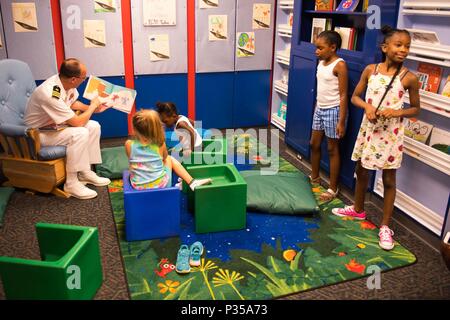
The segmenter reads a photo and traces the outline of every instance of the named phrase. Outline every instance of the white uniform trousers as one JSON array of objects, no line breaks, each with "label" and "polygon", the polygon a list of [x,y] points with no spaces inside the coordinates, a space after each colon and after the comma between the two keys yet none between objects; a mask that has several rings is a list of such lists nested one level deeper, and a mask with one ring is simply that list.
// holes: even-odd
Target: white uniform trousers
[{"label": "white uniform trousers", "polygon": [[66,172],[71,173],[75,173],[81,171],[87,171],[91,170],[90,164],[98,164],[102,162],[100,148],[101,127],[99,123],[90,119],[84,127],[69,127],[61,131],[53,132],[40,132],[40,140],[42,146],[54,146],[59,145],[66,146]]}]

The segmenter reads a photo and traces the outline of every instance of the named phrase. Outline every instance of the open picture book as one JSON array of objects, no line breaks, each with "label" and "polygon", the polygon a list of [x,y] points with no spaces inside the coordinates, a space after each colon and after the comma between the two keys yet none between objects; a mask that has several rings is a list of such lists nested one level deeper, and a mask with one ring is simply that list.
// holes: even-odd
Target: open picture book
[{"label": "open picture book", "polygon": [[85,90],[83,96],[85,98],[89,100],[93,100],[94,98],[98,97],[102,103],[115,109],[126,113],[130,113],[134,104],[137,93],[135,90],[113,84],[107,81],[100,78],[94,76],[90,76]]}]

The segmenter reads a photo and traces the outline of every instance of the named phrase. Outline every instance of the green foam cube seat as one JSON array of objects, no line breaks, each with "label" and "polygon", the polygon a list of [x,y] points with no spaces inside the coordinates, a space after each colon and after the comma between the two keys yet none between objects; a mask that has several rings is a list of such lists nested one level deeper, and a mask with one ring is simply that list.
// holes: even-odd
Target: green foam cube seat
[{"label": "green foam cube seat", "polygon": [[246,214],[247,184],[233,164],[219,164],[188,167],[188,171],[194,179],[212,178],[212,184],[198,187],[193,192],[190,188],[186,188],[188,192],[188,209],[195,214],[195,232],[200,233],[216,232],[242,229],[246,227]]},{"label": "green foam cube seat", "polygon": [[99,246],[98,231],[96,227],[91,227],[42,223],[36,223],[36,231],[42,260],[35,260],[0,256],[0,276],[2,280],[5,293],[7,299],[60,300],[83,300],[92,299],[102,284],[103,278]]},{"label": "green foam cube seat", "polygon": [[186,167],[202,165],[221,164],[227,164],[227,139],[218,139],[212,138],[210,139],[203,139],[202,144],[201,150],[195,150],[188,156],[183,156],[181,163]]}]

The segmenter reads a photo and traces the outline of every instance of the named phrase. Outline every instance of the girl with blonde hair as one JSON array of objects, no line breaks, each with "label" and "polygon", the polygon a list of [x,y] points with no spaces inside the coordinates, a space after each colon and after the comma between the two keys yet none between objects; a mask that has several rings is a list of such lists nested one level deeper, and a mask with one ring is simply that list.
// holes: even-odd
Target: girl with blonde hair
[{"label": "girl with blonde hair", "polygon": [[183,180],[188,184],[192,190],[199,186],[212,183],[212,179],[202,179],[197,180],[192,178],[179,161],[168,155],[165,140],[165,135],[159,115],[156,111],[144,109],[134,115],[132,121],[135,136],[135,140],[126,140],[125,147],[129,160],[130,183],[136,190],[171,187],[172,183],[172,170]]}]

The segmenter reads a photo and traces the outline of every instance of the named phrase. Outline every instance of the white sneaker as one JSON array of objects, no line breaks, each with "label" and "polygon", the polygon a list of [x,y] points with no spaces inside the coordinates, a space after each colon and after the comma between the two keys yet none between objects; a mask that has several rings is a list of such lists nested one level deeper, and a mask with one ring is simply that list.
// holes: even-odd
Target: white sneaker
[{"label": "white sneaker", "polygon": [[88,188],[85,186],[80,182],[75,182],[77,183],[73,183],[70,185],[65,184],[64,187],[64,191],[69,194],[69,195],[79,199],[91,199],[96,197],[97,196],[97,192]]},{"label": "white sneaker", "polygon": [[213,183],[211,178],[206,178],[208,179],[195,179],[190,183],[189,187],[190,187],[192,191],[194,191],[196,187],[209,184]]},{"label": "white sneaker", "polygon": [[78,177],[80,182],[84,184],[91,184],[95,186],[106,186],[110,184],[111,183],[110,179],[102,177],[97,176],[96,172],[90,171],[85,171],[83,172],[79,172]]}]

